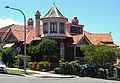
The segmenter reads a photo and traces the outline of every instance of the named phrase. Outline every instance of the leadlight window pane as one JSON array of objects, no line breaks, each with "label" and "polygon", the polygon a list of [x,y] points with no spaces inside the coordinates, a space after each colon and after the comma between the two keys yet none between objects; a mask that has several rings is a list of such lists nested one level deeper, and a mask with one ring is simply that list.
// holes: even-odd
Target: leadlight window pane
[{"label": "leadlight window pane", "polygon": [[80,27],[75,27],[71,26],[70,28],[70,32],[74,34],[79,34],[80,32]]},{"label": "leadlight window pane", "polygon": [[60,55],[63,59],[64,55],[64,43],[61,43],[60,46]]},{"label": "leadlight window pane", "polygon": [[50,33],[57,33],[57,22],[51,22],[50,25]]},{"label": "leadlight window pane", "polygon": [[60,31],[59,29],[60,33],[64,33],[64,23],[60,23],[59,27]]},{"label": "leadlight window pane", "polygon": [[43,25],[44,33],[48,33],[48,23],[43,23]]},{"label": "leadlight window pane", "polygon": [[2,37],[0,35],[0,44],[2,41]]}]

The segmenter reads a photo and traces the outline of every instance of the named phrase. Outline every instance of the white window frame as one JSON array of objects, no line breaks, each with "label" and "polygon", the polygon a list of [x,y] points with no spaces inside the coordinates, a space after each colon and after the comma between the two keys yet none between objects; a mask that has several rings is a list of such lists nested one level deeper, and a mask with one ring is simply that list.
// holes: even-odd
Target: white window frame
[{"label": "white window frame", "polygon": [[65,44],[64,43],[60,43],[60,57],[63,58],[64,58],[65,48]]}]

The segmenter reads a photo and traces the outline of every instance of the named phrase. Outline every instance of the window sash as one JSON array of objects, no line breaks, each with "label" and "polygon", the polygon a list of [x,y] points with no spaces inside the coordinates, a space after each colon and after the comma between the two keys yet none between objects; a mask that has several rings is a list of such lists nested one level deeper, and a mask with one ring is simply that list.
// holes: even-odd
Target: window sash
[{"label": "window sash", "polygon": [[60,46],[60,56],[63,57],[64,57],[64,43],[61,43]]},{"label": "window sash", "polygon": [[51,22],[50,25],[50,33],[57,33],[57,22]]},{"label": "window sash", "polygon": [[48,23],[43,23],[43,25],[44,33],[48,33]]},{"label": "window sash", "polygon": [[59,27],[59,31],[60,33],[64,33],[64,23],[60,23]]}]

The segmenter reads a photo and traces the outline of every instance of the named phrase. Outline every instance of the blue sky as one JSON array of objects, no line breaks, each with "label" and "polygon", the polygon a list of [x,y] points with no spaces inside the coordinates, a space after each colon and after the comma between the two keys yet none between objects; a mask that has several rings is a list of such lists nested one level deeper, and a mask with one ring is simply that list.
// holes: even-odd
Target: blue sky
[{"label": "blue sky", "polygon": [[22,23],[23,21],[23,16],[18,12],[13,10],[5,9],[4,7],[7,5],[12,6],[10,7],[20,8],[25,14],[27,18],[31,18],[35,19],[34,15],[37,10],[39,10],[41,13],[41,17],[43,17],[51,7],[53,4],[54,1],[55,3],[58,8],[62,13],[63,15],[69,19],[70,22],[72,20],[74,16],[77,16],[79,20],[79,23],[85,25],[84,30],[85,30],[92,33],[108,33],[112,32],[113,38],[116,44],[120,45],[120,0],[1,0],[0,3],[0,11],[1,9],[0,16],[0,20],[4,20],[8,18],[10,18],[14,20],[15,21]]}]

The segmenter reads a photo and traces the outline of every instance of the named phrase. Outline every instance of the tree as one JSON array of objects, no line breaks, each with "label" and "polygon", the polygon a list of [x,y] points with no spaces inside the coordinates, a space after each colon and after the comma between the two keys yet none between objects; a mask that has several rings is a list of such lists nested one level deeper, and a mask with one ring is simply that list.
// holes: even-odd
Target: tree
[{"label": "tree", "polygon": [[12,48],[4,48],[2,51],[2,60],[7,66],[12,67],[14,63],[14,59],[13,55]]},{"label": "tree", "polygon": [[[29,62],[31,57],[29,56],[27,56],[25,57],[23,54],[20,54],[15,57],[16,58],[14,66],[21,68],[24,68],[24,59],[26,58],[27,63],[28,62]],[[29,64],[25,65],[28,66],[28,65]]]},{"label": "tree", "polygon": [[88,61],[88,62],[93,64],[93,63],[101,66],[105,66],[105,64],[113,64],[114,59],[115,61],[116,53],[116,48],[110,47],[112,46],[102,45],[94,45],[90,44],[92,45],[86,45],[82,47],[81,46],[81,50],[84,52],[85,58],[85,60]]},{"label": "tree", "polygon": [[0,61],[2,58],[2,52],[0,52]]},{"label": "tree", "polygon": [[49,59],[53,56],[57,56],[58,55],[59,47],[60,46],[58,46],[56,41],[52,39],[45,39],[41,41],[39,45],[40,47],[40,51],[42,55],[42,56],[48,60],[51,60]]},{"label": "tree", "polygon": [[120,48],[116,48],[117,51],[116,52],[117,58],[120,59]]},{"label": "tree", "polygon": [[28,55],[32,56],[31,57],[31,61],[40,61],[41,55],[40,54],[40,50],[39,52],[40,47],[38,43],[37,45],[32,46],[34,45],[32,45],[28,47]]}]

